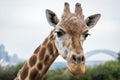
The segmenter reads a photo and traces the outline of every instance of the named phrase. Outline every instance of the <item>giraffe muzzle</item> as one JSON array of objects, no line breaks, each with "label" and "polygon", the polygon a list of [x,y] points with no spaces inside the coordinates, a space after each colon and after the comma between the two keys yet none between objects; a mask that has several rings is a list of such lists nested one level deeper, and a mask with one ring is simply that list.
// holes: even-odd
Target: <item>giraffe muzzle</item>
[{"label": "giraffe muzzle", "polygon": [[68,68],[70,72],[74,75],[80,74],[84,74],[85,72],[85,59],[84,55],[76,56],[78,55],[72,55],[70,59],[68,60],[67,65]]}]

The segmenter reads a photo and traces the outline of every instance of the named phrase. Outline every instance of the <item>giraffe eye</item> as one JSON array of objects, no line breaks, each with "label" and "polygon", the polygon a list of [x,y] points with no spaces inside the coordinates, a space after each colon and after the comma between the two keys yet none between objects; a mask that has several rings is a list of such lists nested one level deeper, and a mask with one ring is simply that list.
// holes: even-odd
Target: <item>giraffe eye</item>
[{"label": "giraffe eye", "polygon": [[56,30],[57,37],[60,37],[64,35],[66,33],[62,30],[60,28],[57,32]]},{"label": "giraffe eye", "polygon": [[86,39],[90,34],[89,33],[85,33],[84,35],[84,39]]}]

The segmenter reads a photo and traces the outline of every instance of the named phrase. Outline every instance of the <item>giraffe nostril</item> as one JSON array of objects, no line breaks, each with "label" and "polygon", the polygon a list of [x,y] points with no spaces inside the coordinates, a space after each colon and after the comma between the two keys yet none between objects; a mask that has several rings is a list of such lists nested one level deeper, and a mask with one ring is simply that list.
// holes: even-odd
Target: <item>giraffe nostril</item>
[{"label": "giraffe nostril", "polygon": [[72,57],[73,62],[74,61],[78,61],[77,60],[75,56],[74,54]]},{"label": "giraffe nostril", "polygon": [[85,57],[83,55],[81,61],[84,62],[85,61]]}]

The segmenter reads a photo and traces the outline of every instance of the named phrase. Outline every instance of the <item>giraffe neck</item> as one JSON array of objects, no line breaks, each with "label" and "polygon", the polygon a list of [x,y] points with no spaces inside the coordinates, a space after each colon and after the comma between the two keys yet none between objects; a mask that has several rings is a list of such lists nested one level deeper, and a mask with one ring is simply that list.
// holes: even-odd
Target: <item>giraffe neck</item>
[{"label": "giraffe neck", "polygon": [[54,41],[54,34],[53,36],[54,29],[51,33],[45,40],[34,52],[34,53],[30,58],[24,65],[20,71],[19,72],[15,80],[41,80],[49,68],[50,66],[57,57],[58,56],[58,52],[55,46]]}]

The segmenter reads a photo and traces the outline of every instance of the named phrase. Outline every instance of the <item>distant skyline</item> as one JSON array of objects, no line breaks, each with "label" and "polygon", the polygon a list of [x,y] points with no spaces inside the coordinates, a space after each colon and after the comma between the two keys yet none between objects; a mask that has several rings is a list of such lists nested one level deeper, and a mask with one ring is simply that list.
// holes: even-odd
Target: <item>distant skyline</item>
[{"label": "distant skyline", "polygon": [[[100,13],[102,14],[101,18],[93,29],[88,33],[92,34],[86,40],[83,45],[84,51],[85,52],[96,49],[108,49],[116,52],[120,51],[120,35],[119,37],[120,31],[120,9],[119,11],[120,4],[119,6],[120,1],[118,0],[99,0],[101,1],[95,0],[91,0],[93,1],[87,0],[61,0],[55,1],[57,0],[51,0],[49,3],[48,0],[0,0],[0,44],[4,44],[6,46],[6,50],[12,55],[16,52],[18,56],[22,58],[27,59],[31,56],[35,49],[36,48],[41,44],[53,28],[48,23],[46,19],[45,13],[45,9],[50,9],[55,12],[58,16],[60,18],[63,11],[63,6],[64,2],[69,2],[71,9],[71,11],[74,11],[74,6],[76,2],[80,2],[82,4],[83,12],[83,13],[85,16],[86,17],[93,14]],[[56,60],[59,61],[63,59],[60,57]]]}]

